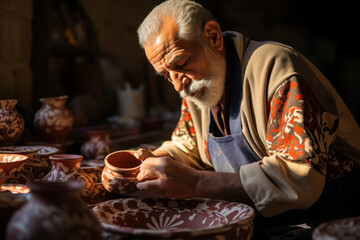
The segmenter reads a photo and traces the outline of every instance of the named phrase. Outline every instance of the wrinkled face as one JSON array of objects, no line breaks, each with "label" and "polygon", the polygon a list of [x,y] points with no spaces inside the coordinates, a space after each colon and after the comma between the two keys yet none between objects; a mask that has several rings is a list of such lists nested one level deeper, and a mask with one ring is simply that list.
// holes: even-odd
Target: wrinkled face
[{"label": "wrinkled face", "polygon": [[194,102],[200,107],[210,107],[217,104],[223,92],[225,77],[225,58],[222,52],[205,43],[205,47],[197,43],[177,38],[178,28],[172,19],[165,19],[162,30],[155,40],[144,45],[146,56],[158,74],[163,76],[174,85],[175,90],[179,92],[180,96]]}]

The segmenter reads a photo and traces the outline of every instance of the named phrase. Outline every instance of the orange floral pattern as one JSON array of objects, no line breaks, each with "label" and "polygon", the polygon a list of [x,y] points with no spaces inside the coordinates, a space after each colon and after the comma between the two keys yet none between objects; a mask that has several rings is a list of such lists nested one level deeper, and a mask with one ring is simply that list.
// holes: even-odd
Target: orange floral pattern
[{"label": "orange floral pattern", "polygon": [[187,103],[185,99],[182,100],[181,113],[180,118],[175,129],[174,130],[173,134],[177,137],[179,137],[185,140],[186,140],[187,144],[194,146],[196,145],[196,138],[194,125],[190,111]]},{"label": "orange floral pattern", "polygon": [[276,154],[289,161],[310,164],[314,169],[327,176],[327,180],[332,180],[343,176],[354,169],[359,167],[356,163],[339,154],[335,153],[331,148],[333,142],[335,138],[338,124],[338,119],[333,115],[324,111],[312,92],[307,86],[304,81],[297,77],[292,77],[280,85],[267,105],[268,118],[267,133],[267,150],[269,155]]}]

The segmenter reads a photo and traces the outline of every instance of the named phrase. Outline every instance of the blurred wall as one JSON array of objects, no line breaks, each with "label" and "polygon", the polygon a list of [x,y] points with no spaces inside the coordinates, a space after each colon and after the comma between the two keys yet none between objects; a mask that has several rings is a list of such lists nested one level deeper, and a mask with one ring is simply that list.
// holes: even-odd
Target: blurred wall
[{"label": "blurred wall", "polygon": [[[337,2],[328,2],[304,0],[275,0],[271,1],[263,0],[258,1],[248,0],[199,0],[198,2],[209,8],[220,22],[223,30],[239,31],[253,40],[274,40],[292,46],[308,58],[326,75],[342,96],[359,121],[360,117],[360,103],[358,91],[360,90],[360,48],[357,42],[360,36],[359,19],[356,9],[356,2],[347,1]],[[163,1],[155,0],[137,0],[129,1],[107,0],[81,0],[94,24],[101,50],[104,54],[113,56],[119,60],[123,69],[134,84],[147,80],[154,72],[145,70],[148,68],[144,53],[139,47],[136,34],[136,29],[146,15],[154,6]],[[153,93],[160,99],[172,99],[177,104],[169,108],[176,108],[179,103],[178,95],[172,89],[169,83],[155,78],[155,86],[159,89]],[[164,88],[167,95],[171,96],[164,96]]]},{"label": "blurred wall", "polygon": [[30,68],[31,46],[31,42],[32,34],[31,30],[32,10],[32,0],[19,0],[15,1],[11,0],[1,0],[0,3],[0,99],[6,99],[13,98],[18,99],[18,103],[16,107],[22,114],[25,120],[31,120],[32,108],[32,73]]}]

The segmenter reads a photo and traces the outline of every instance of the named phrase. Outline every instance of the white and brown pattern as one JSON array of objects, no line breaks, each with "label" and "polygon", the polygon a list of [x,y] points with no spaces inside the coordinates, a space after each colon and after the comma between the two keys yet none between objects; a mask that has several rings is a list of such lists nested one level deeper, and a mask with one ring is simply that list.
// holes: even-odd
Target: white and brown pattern
[{"label": "white and brown pattern", "polygon": [[74,119],[72,113],[64,106],[68,97],[69,96],[58,96],[60,97],[44,98],[39,99],[43,104],[41,108],[37,111],[34,117],[34,124],[36,129],[39,134],[47,140],[55,142],[63,140],[67,137],[70,132],[72,128],[74,123]]},{"label": "white and brown pattern", "polygon": [[0,146],[5,146],[14,145],[18,141],[22,134],[24,130],[24,120],[21,114],[17,111],[15,107],[17,103],[17,99],[9,99],[5,100],[0,100]]},{"label": "white and brown pattern", "polygon": [[255,216],[254,210],[250,207],[240,203],[209,199],[200,198],[196,199],[176,199],[154,198],[125,198],[121,199],[111,200],[99,204],[91,210],[98,218],[102,224],[104,229],[115,234],[120,234],[120,236],[131,236],[136,238],[167,239],[239,239],[246,240],[251,239],[253,232],[253,220]]}]

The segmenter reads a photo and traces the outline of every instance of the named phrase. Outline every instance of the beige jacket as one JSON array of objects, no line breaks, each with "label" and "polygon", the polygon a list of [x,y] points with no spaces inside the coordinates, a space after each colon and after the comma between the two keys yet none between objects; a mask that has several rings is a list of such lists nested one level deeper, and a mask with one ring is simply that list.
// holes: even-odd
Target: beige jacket
[{"label": "beige jacket", "polygon": [[[242,130],[249,144],[261,160],[241,167],[239,172],[243,186],[259,211],[265,216],[273,216],[291,209],[309,208],[320,196],[325,183],[325,176],[312,168],[310,164],[302,164],[291,162],[277,154],[270,155],[266,150],[266,135],[267,129],[266,103],[272,96],[274,92],[283,81],[294,75],[300,76],[316,94],[318,100],[327,113],[327,117],[338,118],[339,124],[336,137],[332,146],[333,150],[340,152],[360,164],[360,128],[347,107],[325,76],[303,56],[290,47],[274,42],[263,42],[249,41],[242,34],[230,32],[240,59],[241,75],[243,83],[241,109]],[[196,133],[196,144],[189,144],[190,139],[173,135],[171,141],[164,142],[160,148],[169,152],[176,159],[191,166],[200,167],[200,161],[211,166],[211,161],[206,157],[204,141],[207,139],[209,122],[209,109],[199,110],[195,105],[188,101],[189,107]]]}]

